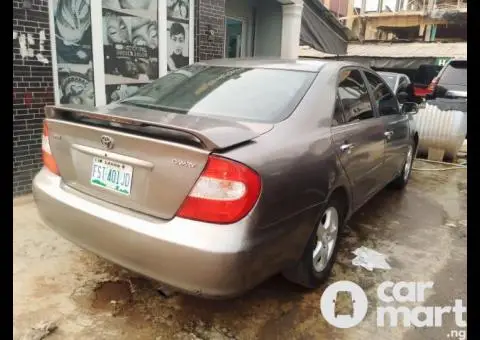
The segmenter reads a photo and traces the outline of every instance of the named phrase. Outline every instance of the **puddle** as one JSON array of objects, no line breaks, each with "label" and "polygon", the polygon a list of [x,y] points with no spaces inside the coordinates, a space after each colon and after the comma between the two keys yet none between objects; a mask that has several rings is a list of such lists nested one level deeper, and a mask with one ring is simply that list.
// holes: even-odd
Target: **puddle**
[{"label": "puddle", "polygon": [[132,295],[129,283],[124,281],[113,282],[113,281],[101,282],[94,291],[95,296],[92,303],[92,307],[98,309],[107,309],[111,308],[112,304],[121,303],[127,303],[132,301]]}]

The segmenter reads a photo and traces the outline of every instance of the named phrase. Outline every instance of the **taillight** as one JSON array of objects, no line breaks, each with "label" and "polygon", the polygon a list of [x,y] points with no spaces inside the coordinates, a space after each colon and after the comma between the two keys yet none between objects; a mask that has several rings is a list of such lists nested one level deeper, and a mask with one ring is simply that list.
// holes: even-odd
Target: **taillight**
[{"label": "taillight", "polygon": [[439,80],[438,77],[435,77],[431,82],[428,87],[428,90],[432,92],[434,92]]},{"label": "taillight", "polygon": [[177,216],[189,219],[221,224],[227,224],[236,222],[243,218],[251,211],[258,199],[261,189],[261,180],[259,175],[254,171],[248,167],[238,162],[215,156],[210,156],[207,162],[206,166],[190,193],[177,213]]},{"label": "taillight", "polygon": [[43,162],[45,167],[51,171],[53,173],[59,175],[59,173],[57,165],[55,160],[51,152],[49,141],[49,137],[48,128],[46,121],[45,120],[43,124],[42,145],[42,156]]}]

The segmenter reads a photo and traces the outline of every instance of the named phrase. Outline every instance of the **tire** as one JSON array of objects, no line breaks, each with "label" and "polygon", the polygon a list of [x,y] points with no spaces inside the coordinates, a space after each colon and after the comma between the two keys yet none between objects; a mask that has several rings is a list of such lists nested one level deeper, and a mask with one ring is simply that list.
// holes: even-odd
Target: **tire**
[{"label": "tire", "polygon": [[[295,265],[282,273],[287,280],[307,288],[312,289],[319,287],[329,276],[337,255],[340,236],[345,223],[346,207],[345,201],[341,199],[340,195],[331,198],[316,223],[313,231],[310,236],[303,254],[301,258]],[[320,261],[314,261],[314,252],[319,250],[318,234],[321,234],[325,236],[330,234],[328,233],[319,232],[320,228],[325,227],[326,223],[326,219],[330,218],[330,222],[335,219],[335,214],[337,219],[335,238],[332,245],[327,247],[328,251],[321,247],[322,251],[326,251],[327,256],[323,258],[324,263],[320,264]],[[330,245],[330,242],[324,242],[322,243]]]},{"label": "tire", "polygon": [[412,142],[409,147],[409,150],[406,156],[404,164],[401,172],[391,183],[391,187],[395,189],[400,190],[404,189],[407,185],[410,178],[414,160],[416,156],[417,146],[415,142]]}]

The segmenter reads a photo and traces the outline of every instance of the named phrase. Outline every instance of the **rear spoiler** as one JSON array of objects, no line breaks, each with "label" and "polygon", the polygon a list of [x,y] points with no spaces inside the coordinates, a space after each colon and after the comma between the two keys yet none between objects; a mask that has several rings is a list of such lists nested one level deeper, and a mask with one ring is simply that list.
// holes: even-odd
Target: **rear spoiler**
[{"label": "rear spoiler", "polygon": [[143,127],[151,126],[179,132],[185,133],[199,140],[205,147],[208,151],[221,150],[246,142],[263,134],[269,131],[273,128],[273,124],[263,123],[255,123],[240,121],[235,121],[206,117],[172,113],[161,111],[128,106],[119,104],[111,104],[108,106],[100,108],[85,108],[84,106],[67,104],[69,105],[50,105],[45,107],[45,114],[47,119],[61,119],[67,114],[71,114],[75,116],[121,124]]}]

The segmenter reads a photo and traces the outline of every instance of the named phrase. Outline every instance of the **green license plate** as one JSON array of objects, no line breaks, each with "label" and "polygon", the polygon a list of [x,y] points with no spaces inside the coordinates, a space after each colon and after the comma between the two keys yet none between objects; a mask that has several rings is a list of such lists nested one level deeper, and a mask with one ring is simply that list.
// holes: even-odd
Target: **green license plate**
[{"label": "green license plate", "polygon": [[124,195],[130,195],[132,182],[133,170],[132,166],[109,160],[100,158],[94,158],[93,161],[90,183],[95,186],[101,187],[118,193]]}]

